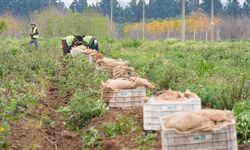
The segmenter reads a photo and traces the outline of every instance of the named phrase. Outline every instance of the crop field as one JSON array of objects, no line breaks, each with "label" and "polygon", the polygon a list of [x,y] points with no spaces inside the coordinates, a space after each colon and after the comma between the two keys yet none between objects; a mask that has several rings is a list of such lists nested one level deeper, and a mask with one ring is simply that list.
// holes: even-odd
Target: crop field
[{"label": "crop field", "polygon": [[[61,43],[61,38],[41,39],[39,49],[31,48],[26,44],[29,39],[1,38],[0,45],[0,149],[35,149],[40,150],[103,149],[115,150],[119,149],[128,150],[146,150],[161,149],[161,141],[159,132],[147,132],[143,130],[143,108],[123,109],[108,108],[101,100],[101,83],[112,77],[110,72],[96,71],[94,65],[89,65],[88,61],[83,57],[62,56]],[[237,120],[237,128],[239,149],[245,150],[250,149],[250,126],[250,41],[205,42],[199,41],[189,41],[185,43],[176,40],[156,41],[142,41],[122,40],[100,39],[100,50],[105,56],[117,59],[129,60],[130,64],[140,76],[146,78],[157,87],[153,90],[146,91],[148,97],[163,89],[170,89],[183,91],[189,89],[201,97],[203,108],[223,109],[232,110]]]}]

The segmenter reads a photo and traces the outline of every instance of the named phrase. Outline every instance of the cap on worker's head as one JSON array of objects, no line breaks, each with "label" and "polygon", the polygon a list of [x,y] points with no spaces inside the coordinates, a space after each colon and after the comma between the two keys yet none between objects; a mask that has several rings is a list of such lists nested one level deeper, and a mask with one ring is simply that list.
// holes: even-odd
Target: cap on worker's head
[{"label": "cap on worker's head", "polygon": [[32,23],[30,24],[36,26],[36,24],[34,23]]}]

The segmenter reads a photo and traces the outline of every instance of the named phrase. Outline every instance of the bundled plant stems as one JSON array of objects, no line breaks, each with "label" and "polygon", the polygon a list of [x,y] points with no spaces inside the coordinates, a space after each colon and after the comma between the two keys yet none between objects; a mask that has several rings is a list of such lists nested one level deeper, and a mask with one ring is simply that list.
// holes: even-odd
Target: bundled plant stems
[{"label": "bundled plant stems", "polygon": [[168,115],[162,118],[165,129],[174,129],[180,132],[185,132],[212,131],[220,128],[231,123],[234,123],[234,119],[233,115],[231,111],[214,110],[206,109],[208,110],[203,110],[196,112],[179,112]]}]

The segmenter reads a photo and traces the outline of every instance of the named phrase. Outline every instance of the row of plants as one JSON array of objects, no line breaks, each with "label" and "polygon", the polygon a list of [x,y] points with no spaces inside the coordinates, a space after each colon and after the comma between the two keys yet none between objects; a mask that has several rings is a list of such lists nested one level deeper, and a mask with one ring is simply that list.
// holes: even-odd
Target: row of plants
[{"label": "row of plants", "polygon": [[111,74],[104,72],[99,72],[95,71],[95,66],[89,65],[87,59],[81,56],[73,58],[69,56],[65,58],[64,57],[64,61],[67,65],[62,69],[66,70],[60,75],[59,80],[59,88],[62,92],[61,95],[66,95],[69,91],[72,95],[70,98],[68,106],[61,107],[57,110],[63,115],[68,126],[73,129],[77,130],[82,128],[93,118],[100,116],[107,111],[105,104],[100,101],[101,93],[101,87],[100,89],[101,82],[107,80]]},{"label": "row of plants", "polygon": [[28,39],[23,39],[23,40],[12,38],[1,38],[0,41],[0,94],[0,148],[5,148],[9,147],[11,143],[6,142],[6,137],[11,133],[9,125],[9,121],[18,120],[18,118],[24,114],[29,114],[33,108],[37,105],[40,99],[46,99],[46,93],[49,86],[49,81],[54,75],[60,65],[59,60],[58,62],[59,54],[55,48],[57,45],[56,40],[46,41],[41,41],[39,49],[31,48],[28,45]]}]

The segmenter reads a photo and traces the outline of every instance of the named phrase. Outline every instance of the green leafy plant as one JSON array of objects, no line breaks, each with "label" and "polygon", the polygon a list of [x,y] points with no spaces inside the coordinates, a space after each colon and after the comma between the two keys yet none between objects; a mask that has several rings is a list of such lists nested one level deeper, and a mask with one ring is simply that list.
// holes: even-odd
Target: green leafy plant
[{"label": "green leafy plant", "polygon": [[95,147],[99,146],[100,143],[99,142],[101,138],[100,136],[100,132],[96,129],[95,128],[91,128],[91,129],[87,131],[82,134],[83,144],[84,142],[83,146],[84,148],[91,147]]},{"label": "green leafy plant", "polygon": [[105,105],[105,104],[100,101],[96,99],[92,99],[81,92],[76,92],[73,96],[69,104],[69,106],[59,109],[59,112],[62,112],[64,115],[68,125],[73,128],[75,129],[84,127],[86,123],[92,119],[93,118],[101,116],[106,110]]},{"label": "green leafy plant", "polygon": [[9,148],[11,144],[7,142],[5,138],[10,134],[10,130],[8,124],[6,123],[2,123],[4,124],[0,124],[0,148],[4,148],[5,149]]},{"label": "green leafy plant", "polygon": [[234,106],[233,111],[236,117],[237,121],[237,128],[238,138],[240,143],[249,143],[250,141],[250,100],[246,100],[238,103]]},{"label": "green leafy plant", "polygon": [[137,139],[137,143],[140,144],[139,150],[145,150],[154,149],[153,147],[155,146],[156,142],[156,140],[157,134],[153,133],[150,133],[146,134],[141,134]]},{"label": "green leafy plant", "polygon": [[110,137],[114,137],[118,135],[125,135],[131,132],[133,132],[139,129],[135,126],[135,124],[134,120],[126,116],[119,116],[116,122],[114,123],[108,123],[104,124],[103,129],[102,129],[104,133],[105,136]]}]

